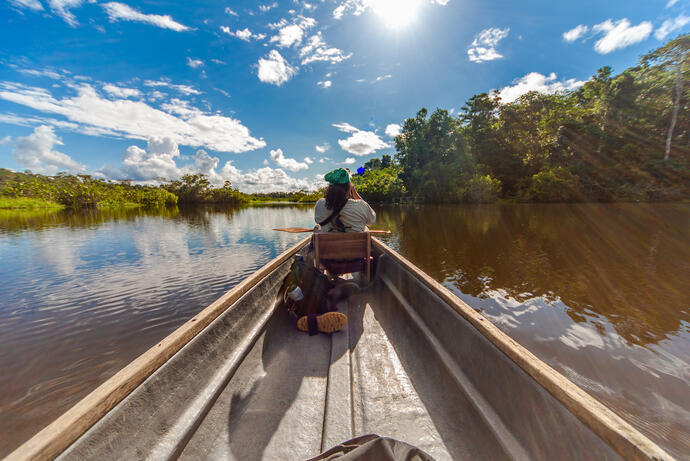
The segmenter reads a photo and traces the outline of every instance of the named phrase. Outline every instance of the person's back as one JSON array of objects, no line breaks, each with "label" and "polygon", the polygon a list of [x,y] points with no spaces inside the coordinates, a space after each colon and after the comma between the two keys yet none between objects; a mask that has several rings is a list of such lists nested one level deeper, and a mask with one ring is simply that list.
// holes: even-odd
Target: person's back
[{"label": "person's back", "polygon": [[[373,224],[376,218],[376,214],[364,200],[349,199],[343,207],[339,214],[339,218],[343,225],[345,232],[362,232],[368,230],[367,226]],[[315,205],[315,221],[319,223],[327,219],[331,216],[333,210],[328,209],[325,198],[320,198]],[[321,226],[321,231],[325,232],[340,231],[332,221]]]},{"label": "person's back", "polygon": [[340,168],[329,173],[324,177],[329,184],[325,197],[318,200],[315,206],[315,221],[320,227],[319,231],[324,232],[361,232],[368,230],[367,226],[375,223],[376,215],[372,208],[360,196],[350,181],[348,172],[344,169]]}]

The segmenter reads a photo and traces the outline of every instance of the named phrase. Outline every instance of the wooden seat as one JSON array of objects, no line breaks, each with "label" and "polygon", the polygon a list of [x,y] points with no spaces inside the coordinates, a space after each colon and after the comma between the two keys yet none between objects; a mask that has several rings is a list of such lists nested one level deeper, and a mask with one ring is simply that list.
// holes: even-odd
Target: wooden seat
[{"label": "wooden seat", "polygon": [[323,267],[333,276],[351,272],[364,272],[365,280],[368,284],[371,277],[371,237],[369,232],[343,233],[339,232],[314,233],[312,238],[314,249],[314,259],[316,267]]}]

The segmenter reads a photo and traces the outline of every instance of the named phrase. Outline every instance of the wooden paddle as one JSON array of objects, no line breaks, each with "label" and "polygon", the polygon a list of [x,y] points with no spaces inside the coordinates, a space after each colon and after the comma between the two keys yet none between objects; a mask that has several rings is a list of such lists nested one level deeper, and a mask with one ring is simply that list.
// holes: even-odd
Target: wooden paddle
[{"label": "wooden paddle", "polygon": [[[300,233],[313,232],[314,229],[297,227],[291,227],[287,228],[275,228],[271,230],[291,233]],[[370,233],[375,234],[391,234],[391,231],[385,230],[369,230]]]}]

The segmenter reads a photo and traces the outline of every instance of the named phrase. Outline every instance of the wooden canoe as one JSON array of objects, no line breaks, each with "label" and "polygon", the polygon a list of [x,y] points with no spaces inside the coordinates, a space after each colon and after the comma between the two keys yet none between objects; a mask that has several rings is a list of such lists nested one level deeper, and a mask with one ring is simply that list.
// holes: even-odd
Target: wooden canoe
[{"label": "wooden canoe", "polygon": [[376,433],[416,445],[438,459],[594,459],[665,460],[673,458],[618,416],[525,349],[417,267],[374,238],[375,277],[372,286],[338,306],[349,313],[349,327],[335,334],[311,337],[294,329],[285,313],[275,307],[278,292],[290,268],[293,255],[306,249],[307,238],[270,262],[111,378],[10,455],[8,459],[233,459],[305,459],[357,435]]}]

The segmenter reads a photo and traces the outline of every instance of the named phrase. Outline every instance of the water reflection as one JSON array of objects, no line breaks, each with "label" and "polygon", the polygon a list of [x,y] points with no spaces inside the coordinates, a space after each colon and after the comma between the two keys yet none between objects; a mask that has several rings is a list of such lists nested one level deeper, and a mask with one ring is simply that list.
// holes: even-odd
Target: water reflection
[{"label": "water reflection", "polygon": [[222,209],[100,210],[79,213],[67,212],[21,215],[0,221],[0,276],[4,283],[0,287],[0,370],[0,457],[58,416],[87,393],[186,320],[303,236],[273,232],[271,228],[289,225],[308,225],[312,220],[310,207],[284,206],[269,213],[260,208]]},{"label": "water reflection", "polygon": [[[690,204],[563,205],[432,206],[380,207],[376,227],[394,231],[385,240],[530,350],[598,398],[680,459],[690,454],[690,305],[686,287],[690,286]],[[259,207],[143,210],[139,209],[20,213],[0,211],[0,355],[0,458],[210,302],[304,236],[271,231],[276,227],[313,225],[311,206],[266,205]]]},{"label": "water reflection", "polygon": [[379,211],[380,224],[396,230],[390,243],[433,277],[452,289],[460,297],[537,355],[610,406],[649,436],[680,458],[690,453],[690,365],[690,305],[687,290],[690,284],[690,207],[686,204],[615,204],[559,205],[529,205],[385,208]]}]

